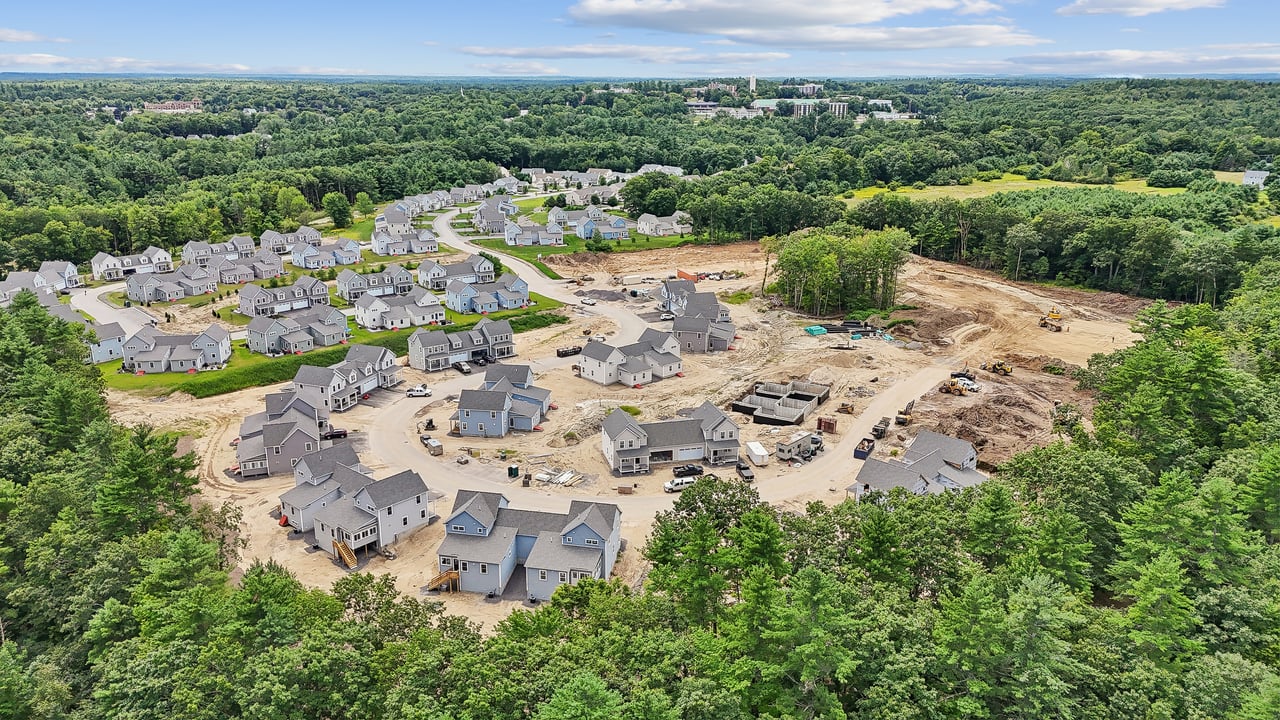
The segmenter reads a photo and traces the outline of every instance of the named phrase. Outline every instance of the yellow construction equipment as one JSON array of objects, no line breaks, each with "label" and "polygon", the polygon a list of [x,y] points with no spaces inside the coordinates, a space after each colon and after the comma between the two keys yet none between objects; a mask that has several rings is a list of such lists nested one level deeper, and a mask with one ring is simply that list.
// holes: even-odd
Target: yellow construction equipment
[{"label": "yellow construction equipment", "polygon": [[1007,376],[1013,372],[1013,368],[1008,362],[1001,360],[995,360],[981,365],[982,369],[998,374]]},{"label": "yellow construction equipment", "polygon": [[842,402],[838,408],[837,408],[836,412],[846,414],[855,414],[855,407],[854,403],[848,402]]},{"label": "yellow construction equipment", "polygon": [[1063,328],[1062,324],[1058,321],[1046,316],[1039,319],[1039,326],[1046,328],[1052,332],[1061,332]]},{"label": "yellow construction equipment", "polygon": [[964,386],[955,378],[951,378],[939,387],[939,392],[946,394],[953,394],[959,396],[963,396],[967,394],[967,391]]},{"label": "yellow construction equipment", "polygon": [[1045,317],[1051,320],[1062,320],[1062,314],[1056,306],[1053,306]]},{"label": "yellow construction equipment", "polygon": [[351,548],[342,540],[334,540],[333,545],[339,556],[349,569],[354,569],[358,566],[358,561]]}]

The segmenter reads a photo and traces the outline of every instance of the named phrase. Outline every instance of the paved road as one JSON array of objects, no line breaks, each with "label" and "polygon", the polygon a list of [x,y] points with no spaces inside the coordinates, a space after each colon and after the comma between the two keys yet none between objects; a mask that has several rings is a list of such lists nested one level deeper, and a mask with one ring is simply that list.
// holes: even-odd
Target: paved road
[{"label": "paved road", "polygon": [[[429,456],[418,440],[417,415],[428,400],[400,396],[378,411],[368,433],[370,451],[391,467],[421,468],[432,489],[453,497],[462,488],[500,492],[523,508],[561,512],[571,499],[608,500],[623,508],[627,522],[647,525],[654,513],[672,506],[674,495],[606,496],[529,488],[508,481],[502,464],[473,462],[463,466],[454,462],[461,439],[447,437],[447,418],[454,408],[446,406],[429,413],[437,422],[436,436],[444,439],[447,451],[443,459]],[[882,416],[892,416],[900,407],[936,387],[949,373],[949,367],[934,364],[882,390],[856,419],[841,417],[840,434],[828,438],[828,449],[808,465],[760,480],[756,486],[765,502],[782,502],[835,488],[842,499],[843,488],[851,484],[862,462],[851,457],[854,447]],[[565,283],[549,280],[530,264],[500,252],[478,246],[454,232],[449,224],[457,210],[438,217],[434,228],[441,241],[473,251],[485,250],[498,255],[529,282],[531,290],[569,304],[579,300]],[[616,323],[623,342],[631,340],[649,325],[621,304],[603,302],[589,310]],[[454,375],[432,384],[435,399],[477,386],[480,381],[479,373],[468,376]],[[577,358],[534,358],[519,356],[518,362],[529,364],[536,373],[567,366]],[[603,477],[605,485],[626,482]]]},{"label": "paved road", "polygon": [[105,300],[104,296],[110,293],[125,291],[125,282],[119,282],[98,287],[74,291],[70,296],[70,306],[87,314],[100,324],[119,323],[126,336],[131,336],[144,326],[152,323],[155,318],[140,307],[118,308]]},{"label": "paved road", "polygon": [[649,325],[624,306],[603,301],[595,306],[581,306],[581,297],[572,294],[578,287],[562,280],[553,280],[546,277],[534,266],[511,255],[475,244],[470,238],[462,236],[454,231],[451,222],[460,211],[456,209],[438,216],[434,222],[434,230],[440,240],[450,245],[472,252],[484,251],[501,257],[505,265],[511,268],[522,278],[528,282],[531,291],[571,305],[575,305],[588,315],[594,315],[610,319],[618,328],[617,334],[612,340],[617,344],[633,343]]}]

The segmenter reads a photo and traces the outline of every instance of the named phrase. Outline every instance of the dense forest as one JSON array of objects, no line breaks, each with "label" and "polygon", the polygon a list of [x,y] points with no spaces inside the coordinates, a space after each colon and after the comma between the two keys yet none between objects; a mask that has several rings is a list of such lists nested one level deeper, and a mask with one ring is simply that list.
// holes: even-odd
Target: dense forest
[{"label": "dense forest", "polygon": [[[678,83],[636,82],[633,94],[595,92],[599,86],[526,83],[465,87],[455,83],[290,82],[81,79],[0,83],[0,264],[26,268],[53,257],[82,263],[100,250],[125,252],[270,229],[286,230],[324,214],[323,197],[338,192],[354,204],[360,192],[377,201],[495,177],[500,167],[633,170],[646,162],[678,165],[701,180],[651,180],[625,196],[630,212],[687,210],[703,240],[753,239],[836,222],[845,209],[835,196],[878,184],[954,184],[1004,172],[1103,185],[1133,177],[1173,186],[1212,184],[1210,171],[1265,167],[1280,149],[1280,88],[1272,84],[1189,80],[1026,83],[966,80],[883,83],[829,83],[826,91],[889,99],[926,117],[918,123],[864,122],[822,111],[805,117],[695,120],[686,114]],[[1208,189],[1214,201],[1151,211],[1171,221],[1196,220],[1223,233],[1248,222],[1247,201]],[[1045,239],[1033,277],[1079,279],[1093,273],[1095,258],[1056,254],[1053,237]],[[925,218],[913,231],[924,236],[921,251],[937,255],[958,244],[958,257],[968,260],[968,242]],[[131,114],[143,101],[202,98],[205,112],[191,115]],[[1106,282],[1142,290],[1174,287],[1147,272],[1109,267]],[[989,266],[1007,254],[1000,238],[981,236],[975,261]],[[1020,207],[1024,222],[1034,221],[1032,208]]]},{"label": "dense forest", "polygon": [[[659,517],[643,552],[654,566],[643,589],[592,580],[564,588],[542,609],[515,612],[489,635],[428,599],[400,596],[388,578],[352,573],[327,590],[305,588],[280,565],[254,563],[230,583],[238,558],[235,512],[187,502],[195,487],[192,456],[175,456],[176,438],[142,427],[121,427],[108,417],[97,371],[82,364],[81,329],[50,317],[26,294],[0,315],[0,714],[19,719],[270,718],[481,718],[703,720],[742,718],[1181,718],[1270,720],[1280,715],[1280,370],[1280,263],[1268,259],[1244,274],[1241,290],[1219,311],[1204,305],[1152,306],[1137,319],[1142,340],[1130,348],[1094,357],[1078,378],[1099,400],[1090,428],[1064,414],[1059,441],[1013,458],[979,488],[929,497],[901,493],[789,513],[764,504],[748,484],[703,479]],[[896,241],[849,232],[830,241],[857,249]]]}]

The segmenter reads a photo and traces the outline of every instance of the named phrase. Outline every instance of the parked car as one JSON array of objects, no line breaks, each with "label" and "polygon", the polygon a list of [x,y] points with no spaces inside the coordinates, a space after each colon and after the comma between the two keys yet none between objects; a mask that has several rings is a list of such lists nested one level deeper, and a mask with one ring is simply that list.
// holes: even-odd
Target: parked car
[{"label": "parked car", "polygon": [[463,374],[471,374],[472,370],[469,364],[465,362],[459,361],[452,364],[453,368]]},{"label": "parked car", "polygon": [[694,464],[685,464],[673,468],[673,472],[675,477],[679,478],[699,475],[703,473],[703,469],[700,465]]},{"label": "parked car", "polygon": [[755,478],[755,474],[753,469],[745,460],[739,459],[736,465],[736,470],[740,478],[746,482],[752,482]]},{"label": "parked car", "polygon": [[679,492],[694,484],[697,481],[698,477],[679,477],[666,482],[663,486],[664,492],[668,493]]},{"label": "parked car", "polygon": [[676,319],[674,313],[665,312],[661,314],[659,319],[663,321],[672,320]]},{"label": "parked car", "polygon": [[420,384],[415,386],[414,386],[407,389],[406,393],[408,397],[429,397],[433,395],[431,389],[424,385]]},{"label": "parked car", "polygon": [[981,385],[975,381],[964,378],[957,378],[956,382],[968,392],[973,393],[979,392],[981,389]]},{"label": "parked car", "polygon": [[581,298],[581,305],[593,306],[597,304],[597,300],[589,297]]},{"label": "parked car", "polygon": [[482,367],[487,365],[488,363],[483,356],[479,356],[473,358],[471,362],[476,365]]},{"label": "parked car", "polygon": [[322,432],[320,438],[323,440],[344,439],[348,437],[348,429],[330,427],[328,430]]}]

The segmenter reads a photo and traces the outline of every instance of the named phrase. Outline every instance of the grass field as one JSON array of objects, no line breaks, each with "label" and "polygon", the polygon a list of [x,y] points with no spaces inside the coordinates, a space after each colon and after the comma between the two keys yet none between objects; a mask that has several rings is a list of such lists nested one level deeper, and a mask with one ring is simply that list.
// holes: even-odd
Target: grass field
[{"label": "grass field", "polygon": [[[476,244],[511,255],[535,266],[551,279],[561,279],[560,275],[538,259],[539,255],[565,254],[585,251],[586,241],[574,236],[565,236],[565,246],[508,246],[503,239],[488,239],[474,240]],[[692,238],[677,236],[659,237],[633,234],[631,238],[611,244],[615,252],[632,252],[676,247]]]},{"label": "grass field", "polygon": [[[1112,185],[1096,185],[1048,180],[1030,180],[1021,175],[1006,174],[1002,179],[988,182],[975,181],[972,185],[931,186],[919,191],[906,185],[894,192],[916,199],[931,200],[944,198],[969,199],[991,195],[996,193],[1035,190],[1054,187],[1085,188],[1097,188],[1108,187],[1123,191],[1144,194],[1171,195],[1185,192],[1186,188],[1153,188],[1148,186],[1145,180],[1132,180],[1119,182]],[[845,203],[852,205],[885,192],[890,192],[887,188],[872,187],[856,190],[852,198],[844,198]],[[1221,175],[1243,175],[1239,173],[1217,173]]]},{"label": "grass field", "polygon": [[341,237],[354,239],[361,243],[369,242],[374,228],[374,218],[373,216],[354,222],[350,227],[341,229],[329,228],[322,231],[322,236],[327,239]]}]

